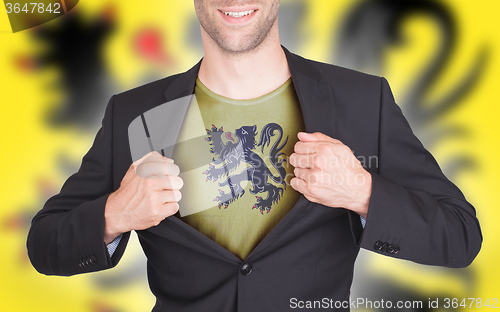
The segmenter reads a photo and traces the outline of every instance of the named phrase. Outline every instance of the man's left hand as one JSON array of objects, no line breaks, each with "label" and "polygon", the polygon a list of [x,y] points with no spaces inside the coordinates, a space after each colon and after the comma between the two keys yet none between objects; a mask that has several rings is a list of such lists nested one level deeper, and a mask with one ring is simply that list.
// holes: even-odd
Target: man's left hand
[{"label": "man's left hand", "polygon": [[370,172],[366,171],[348,146],[339,141],[319,132],[311,133],[298,132],[299,141],[294,146],[295,153],[290,154],[289,163],[295,167],[294,171],[295,177],[291,179],[290,184],[294,189],[303,194],[308,200],[331,207],[342,207],[354,211],[366,219],[371,193],[372,180]]}]

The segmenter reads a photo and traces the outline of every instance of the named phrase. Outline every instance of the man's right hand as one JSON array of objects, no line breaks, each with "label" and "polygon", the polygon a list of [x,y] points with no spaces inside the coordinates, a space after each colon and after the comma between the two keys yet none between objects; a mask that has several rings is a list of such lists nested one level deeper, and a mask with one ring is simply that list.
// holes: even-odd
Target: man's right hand
[{"label": "man's right hand", "polygon": [[181,198],[180,188],[183,186],[183,180],[178,176],[180,171],[178,166],[173,163],[173,160],[165,157],[156,152],[151,152],[135,162],[130,166],[126,174],[122,180],[119,189],[109,195],[105,208],[105,219],[104,242],[108,244],[121,234],[133,230],[142,230],[158,225],[161,221],[177,212],[179,208],[178,202]]}]

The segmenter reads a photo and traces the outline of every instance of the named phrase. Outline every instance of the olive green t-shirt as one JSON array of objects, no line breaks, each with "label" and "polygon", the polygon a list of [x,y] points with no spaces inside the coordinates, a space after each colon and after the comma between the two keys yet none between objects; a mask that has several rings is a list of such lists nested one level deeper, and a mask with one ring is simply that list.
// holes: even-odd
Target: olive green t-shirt
[{"label": "olive green t-shirt", "polygon": [[297,132],[306,130],[299,102],[291,78],[281,86],[272,92],[257,98],[248,100],[236,100],[224,97],[212,92],[197,79],[195,87],[194,97],[184,119],[177,141],[185,144],[176,144],[172,156],[175,163],[179,166],[184,185],[181,190],[182,198],[179,202],[179,212],[176,216],[232,253],[244,260],[259,243],[293,207],[301,195],[289,185],[294,167],[289,164],[288,157],[294,150],[294,145],[298,141]]}]

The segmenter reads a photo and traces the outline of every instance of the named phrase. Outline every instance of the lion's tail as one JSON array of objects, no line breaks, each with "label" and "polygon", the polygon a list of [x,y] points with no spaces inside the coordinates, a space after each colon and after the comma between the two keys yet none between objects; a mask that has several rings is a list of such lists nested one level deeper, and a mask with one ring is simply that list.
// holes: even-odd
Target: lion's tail
[{"label": "lion's tail", "polygon": [[272,136],[274,136],[274,131],[278,129],[279,136],[271,148],[269,153],[270,161],[279,174],[277,177],[272,174],[269,175],[274,182],[283,184],[286,187],[285,179],[286,175],[286,169],[281,164],[287,160],[278,158],[285,153],[280,152],[284,147],[288,140],[288,135],[283,143],[279,145],[283,137],[283,131],[282,127],[278,124],[274,123],[269,123],[264,126],[261,132],[260,140],[257,146],[261,146],[261,151],[263,154],[264,146],[269,146]]}]

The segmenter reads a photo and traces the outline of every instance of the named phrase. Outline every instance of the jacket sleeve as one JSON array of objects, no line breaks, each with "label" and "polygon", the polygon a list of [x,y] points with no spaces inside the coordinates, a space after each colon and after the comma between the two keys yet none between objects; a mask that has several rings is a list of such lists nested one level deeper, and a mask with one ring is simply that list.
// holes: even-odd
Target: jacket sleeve
[{"label": "jacket sleeve", "polygon": [[109,195],[113,190],[112,165],[112,118],[114,95],[108,103],[101,127],[97,134],[92,147],[84,157],[78,172],[69,177],[58,194],[50,198],[39,212],[33,218],[27,241],[28,255],[33,266],[38,272],[48,275],[61,275],[65,276],[107,269],[115,266],[123,254],[130,232],[123,235],[112,258],[109,254],[104,239],[104,211],[106,202]]},{"label": "jacket sleeve", "polygon": [[466,267],[473,261],[480,249],[482,242],[481,230],[472,205],[468,203],[459,189],[445,177],[434,158],[423,146],[413,133],[399,106],[395,103],[390,87],[385,79],[381,77],[381,101],[380,108],[378,169],[372,172],[372,191],[364,230],[359,223],[359,218],[350,217],[354,232],[358,232],[357,241],[360,247],[386,255],[409,260],[423,264],[453,267]]}]

